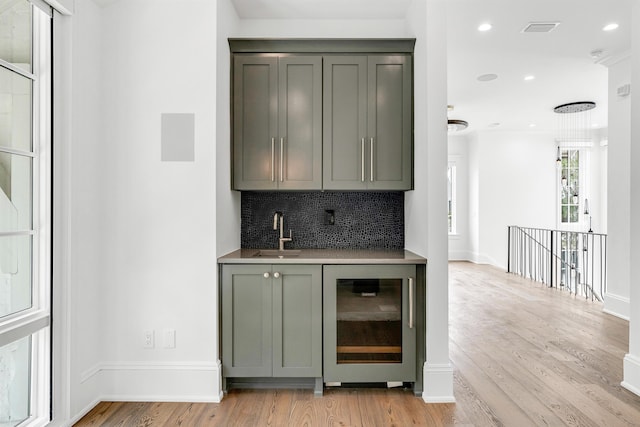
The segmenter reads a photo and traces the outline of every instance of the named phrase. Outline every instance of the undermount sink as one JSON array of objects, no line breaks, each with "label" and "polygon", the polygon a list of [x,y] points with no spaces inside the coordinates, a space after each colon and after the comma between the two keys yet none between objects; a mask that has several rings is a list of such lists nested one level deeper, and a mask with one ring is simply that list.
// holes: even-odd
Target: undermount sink
[{"label": "undermount sink", "polygon": [[279,258],[283,258],[294,257],[299,256],[301,251],[299,250],[288,250],[267,249],[263,250],[259,250],[252,256],[257,257]]}]

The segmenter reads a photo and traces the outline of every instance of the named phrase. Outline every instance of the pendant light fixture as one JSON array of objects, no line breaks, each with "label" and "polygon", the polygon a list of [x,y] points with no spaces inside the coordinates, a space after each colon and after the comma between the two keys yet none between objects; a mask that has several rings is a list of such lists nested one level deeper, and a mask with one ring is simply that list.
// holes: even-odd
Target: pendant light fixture
[{"label": "pendant light fixture", "polygon": [[587,141],[591,141],[591,115],[590,111],[596,107],[595,102],[589,101],[580,101],[559,105],[554,108],[554,112],[558,114],[558,131],[557,140],[563,144],[576,146]]},{"label": "pendant light fixture", "polygon": [[451,119],[449,119],[448,122],[448,133],[462,131],[468,127],[468,122],[463,120]]},{"label": "pendant light fixture", "polygon": [[[553,110],[557,115],[557,132],[556,139],[557,147],[556,162],[560,184],[562,207],[561,222],[579,224],[579,212],[582,206],[585,218],[591,218],[588,200],[584,197],[589,194],[589,177],[584,175],[582,165],[589,163],[589,149],[582,150],[592,145],[592,135],[591,112],[596,106],[595,102],[589,101],[579,101],[558,105]],[[580,202],[581,198],[585,201],[583,207]]]}]

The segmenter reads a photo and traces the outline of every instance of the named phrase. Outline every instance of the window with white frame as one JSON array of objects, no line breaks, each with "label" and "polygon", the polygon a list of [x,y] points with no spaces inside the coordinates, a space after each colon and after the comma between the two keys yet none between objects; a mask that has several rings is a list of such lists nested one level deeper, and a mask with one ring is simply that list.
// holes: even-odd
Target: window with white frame
[{"label": "window with white frame", "polygon": [[560,222],[563,224],[577,224],[580,220],[581,176],[580,163],[581,151],[577,148],[563,148],[560,150],[561,156],[561,185],[560,208]]},{"label": "window with white frame", "polygon": [[2,2],[0,9],[0,425],[4,427],[45,425],[50,419],[50,386],[51,370],[49,330],[51,309],[51,107],[51,9],[39,0],[12,0]]},{"label": "window with white frame", "polygon": [[448,179],[447,183],[448,187],[447,191],[448,195],[448,230],[449,234],[456,234],[456,166],[455,162],[449,162],[447,170],[447,175]]}]

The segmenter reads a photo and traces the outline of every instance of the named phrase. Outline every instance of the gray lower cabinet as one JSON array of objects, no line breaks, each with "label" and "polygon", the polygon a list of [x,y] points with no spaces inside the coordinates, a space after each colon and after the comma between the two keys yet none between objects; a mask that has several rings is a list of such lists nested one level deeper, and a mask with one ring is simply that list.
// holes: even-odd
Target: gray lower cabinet
[{"label": "gray lower cabinet", "polygon": [[412,72],[411,57],[407,55],[345,55],[323,57],[323,188],[327,190],[410,190],[413,184],[412,143]]},{"label": "gray lower cabinet", "polygon": [[318,378],[322,376],[322,269],[320,265],[260,265],[224,264],[222,268],[222,296],[221,300],[222,326],[222,353],[223,375],[227,377],[313,377]]},{"label": "gray lower cabinet", "polygon": [[233,69],[233,175],[232,188],[238,190],[320,190],[322,186],[322,56],[281,56],[252,54],[234,56]]}]

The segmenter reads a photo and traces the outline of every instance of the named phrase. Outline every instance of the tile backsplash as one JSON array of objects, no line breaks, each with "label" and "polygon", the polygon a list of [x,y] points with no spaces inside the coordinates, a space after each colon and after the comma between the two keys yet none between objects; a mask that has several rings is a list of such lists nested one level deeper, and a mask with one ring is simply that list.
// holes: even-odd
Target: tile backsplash
[{"label": "tile backsplash", "polygon": [[[339,249],[404,249],[404,192],[241,192],[241,248],[278,248],[278,231],[273,230],[273,219],[275,212],[282,212],[284,217],[285,238],[292,229],[293,241],[285,244],[288,249],[330,248]],[[335,225],[325,224],[327,210],[334,211]]]}]

